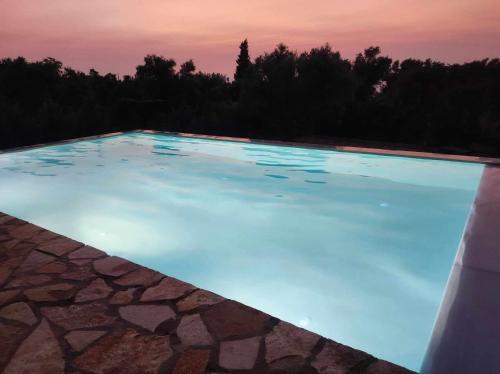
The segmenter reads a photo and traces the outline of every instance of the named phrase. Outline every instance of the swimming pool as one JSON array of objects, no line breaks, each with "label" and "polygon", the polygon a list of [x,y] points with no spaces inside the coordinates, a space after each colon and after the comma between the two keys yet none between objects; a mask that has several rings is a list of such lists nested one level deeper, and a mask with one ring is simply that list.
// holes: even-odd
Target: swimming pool
[{"label": "swimming pool", "polygon": [[335,340],[412,369],[419,369],[467,217],[484,167],[480,164],[329,151],[325,150],[222,141],[137,132],[91,140],[0,154],[0,210],[65,235],[239,301]]}]

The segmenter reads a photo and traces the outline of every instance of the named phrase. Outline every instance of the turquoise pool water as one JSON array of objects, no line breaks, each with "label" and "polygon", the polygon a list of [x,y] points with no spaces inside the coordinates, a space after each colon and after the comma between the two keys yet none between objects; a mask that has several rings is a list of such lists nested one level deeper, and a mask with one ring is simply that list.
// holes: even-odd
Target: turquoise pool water
[{"label": "turquoise pool water", "polygon": [[0,154],[0,210],[97,247],[242,302],[335,340],[412,369],[419,369],[450,270],[483,169],[479,164],[336,152],[315,149],[284,147],[137,133]]}]

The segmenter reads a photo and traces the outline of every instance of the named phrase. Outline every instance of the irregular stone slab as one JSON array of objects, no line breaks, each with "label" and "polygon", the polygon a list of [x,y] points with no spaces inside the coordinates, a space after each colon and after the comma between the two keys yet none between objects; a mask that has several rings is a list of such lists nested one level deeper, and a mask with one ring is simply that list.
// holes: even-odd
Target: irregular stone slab
[{"label": "irregular stone slab", "polygon": [[42,243],[36,248],[40,251],[48,253],[57,256],[62,256],[82,246],[83,244],[74,240],[64,237],[59,237],[52,240]]},{"label": "irregular stone slab", "polygon": [[233,341],[224,341],[220,343],[219,364],[222,367],[226,369],[241,370],[249,370],[253,368],[255,364],[259,350],[261,337],[256,337]]},{"label": "irregular stone slab", "polygon": [[273,370],[277,370],[284,371],[288,374],[300,374],[304,372],[311,372],[311,368],[310,370],[304,369],[305,359],[299,356],[288,356],[274,361],[267,366]]},{"label": "irregular stone slab", "polygon": [[24,287],[28,287],[40,285],[48,282],[52,280],[51,276],[45,275],[24,275],[13,278],[6,286],[6,288]]},{"label": "irregular stone slab", "polygon": [[208,311],[203,314],[204,320],[211,332],[213,332],[218,339],[223,339],[240,336],[254,336],[263,334],[270,317],[269,315],[231,300],[227,300],[211,307]]},{"label": "irregular stone slab", "polygon": [[24,323],[28,325],[32,325],[37,324],[38,320],[31,309],[27,303],[23,302],[19,302],[8,305],[0,310],[0,317],[7,319],[18,321]]},{"label": "irregular stone slab", "polygon": [[99,278],[91,282],[87,287],[83,289],[78,292],[75,298],[75,302],[82,302],[100,299],[105,298],[113,291],[106,283],[103,279]]},{"label": "irregular stone slab", "polygon": [[60,237],[61,236],[57,234],[48,230],[42,230],[34,236],[33,237],[29,239],[29,241],[36,244],[40,244],[44,242],[49,241],[55,238]]},{"label": "irregular stone slab", "polygon": [[20,243],[20,241],[16,239],[12,239],[12,240],[5,241],[0,243],[0,249],[3,250],[9,250],[13,248],[18,244]]},{"label": "irregular stone slab", "polygon": [[210,354],[210,350],[200,349],[194,349],[183,352],[177,361],[172,374],[204,374],[209,360]]},{"label": "irregular stone slab", "polygon": [[183,346],[206,346],[211,345],[215,342],[208,331],[199,314],[193,315],[187,315],[183,317],[177,329],[177,335],[181,341]]},{"label": "irregular stone slab", "polygon": [[136,265],[126,260],[119,257],[114,256],[110,256],[99,260],[94,261],[93,265],[95,270],[99,273],[105,275],[109,276],[118,277],[125,274],[137,269],[138,265]]},{"label": "irregular stone slab", "polygon": [[197,308],[201,306],[214,305],[223,301],[227,299],[208,291],[200,289],[194,292],[183,299],[177,302],[176,306],[179,312],[183,312],[192,310]]},{"label": "irregular stone slab", "polygon": [[129,273],[124,275],[113,282],[117,284],[123,286],[141,286],[146,287],[156,283],[161,280],[164,276],[161,274],[148,268],[140,267],[140,268]]},{"label": "irregular stone slab", "polygon": [[12,354],[15,350],[20,340],[24,338],[24,334],[28,326],[24,327],[8,325],[0,322],[0,368],[4,366],[9,360]]},{"label": "irregular stone slab", "polygon": [[282,321],[265,337],[266,354],[265,358],[267,363],[289,356],[298,356],[304,358],[309,357],[313,348],[319,340],[321,336],[297,327],[283,321]]},{"label": "irregular stone slab", "polygon": [[41,313],[53,323],[67,330],[73,330],[85,328],[95,328],[110,325],[115,321],[116,317],[107,315],[108,311],[108,306],[102,303],[97,302],[89,304],[83,304],[67,306],[45,307],[41,308]]},{"label": "irregular stone slab", "polygon": [[127,329],[125,332],[113,334],[105,337],[101,339],[74,360],[74,364],[79,368],[86,371],[98,374],[121,373],[135,373],[154,374],[158,373],[162,364],[172,356],[172,351],[168,343],[169,338],[165,336],[148,335],[144,336],[131,329]]},{"label": "irregular stone slab", "polygon": [[169,277],[165,277],[157,286],[151,287],[146,290],[141,297],[141,301],[145,302],[149,301],[170,300],[176,299],[195,289],[193,285],[180,281],[174,278]]},{"label": "irregular stone slab", "polygon": [[[7,234],[0,231],[0,246],[3,243],[9,241],[9,240],[13,240],[11,236]],[[4,249],[1,246],[0,247],[0,249]]]},{"label": "irregular stone slab", "polygon": [[3,373],[6,374],[31,373],[52,374],[64,373],[65,362],[63,358],[62,352],[58,342],[46,320],[42,320],[40,324],[31,335],[26,338],[17,350],[13,357],[5,369]]},{"label": "irregular stone slab", "polygon": [[169,306],[163,305],[130,305],[128,306],[120,307],[119,313],[122,318],[132,323],[154,332],[157,326],[163,322],[170,319],[175,318],[175,313]]},{"label": "irregular stone slab", "polygon": [[67,300],[73,297],[76,290],[75,286],[71,284],[65,283],[58,283],[30,289],[24,291],[24,295],[29,299],[33,301],[60,301]]},{"label": "irregular stone slab", "polygon": [[82,259],[80,260],[71,260],[70,262],[75,265],[80,266],[88,264],[93,261],[91,260],[93,259]]},{"label": "irregular stone slab", "polygon": [[94,259],[104,257],[106,256],[106,253],[93,247],[89,246],[85,246],[81,248],[76,250],[69,254],[68,258],[71,259]]},{"label": "irregular stone slab", "polygon": [[350,373],[352,368],[364,361],[371,361],[375,359],[373,357],[363,352],[343,345],[332,341],[328,341],[320,352],[312,362],[311,365],[317,370],[319,374],[327,374],[334,373],[345,374]]},{"label": "irregular stone slab", "polygon": [[119,291],[117,292],[110,298],[109,303],[112,304],[120,305],[129,304],[133,301],[134,294],[137,289],[138,288],[131,288],[124,291]]},{"label": "irregular stone slab", "polygon": [[72,331],[65,335],[65,339],[70,345],[73,350],[78,352],[84,349],[88,346],[106,333],[106,331],[90,330],[85,331]]},{"label": "irregular stone slab", "polygon": [[59,274],[64,272],[67,270],[67,266],[63,263],[61,262],[53,262],[42,266],[36,270],[37,273],[48,274]]},{"label": "irregular stone slab", "polygon": [[[7,224],[9,226],[16,226],[25,225],[27,222],[17,218],[11,216],[9,217],[13,217],[12,218]],[[6,215],[4,216],[9,216],[9,215],[4,214]]]},{"label": "irregular stone slab", "polygon": [[15,258],[10,258],[6,260],[3,260],[0,264],[0,286],[4,284],[12,273],[23,260],[22,257],[13,257]]},{"label": "irregular stone slab", "polygon": [[12,237],[4,232],[0,230],[0,244],[7,241],[12,240]]},{"label": "irregular stone slab", "polygon": [[97,275],[92,271],[90,266],[82,266],[84,267],[79,267],[63,273],[59,275],[60,278],[65,280],[69,280],[82,281],[90,279],[97,277]]},{"label": "irregular stone slab", "polygon": [[0,217],[0,225],[3,225],[8,223],[9,222],[14,220],[16,218],[9,216],[5,215]]},{"label": "irregular stone slab", "polygon": [[415,374],[414,372],[397,365],[388,362],[383,360],[377,360],[368,367],[363,373],[366,374]]},{"label": "irregular stone slab", "polygon": [[0,306],[5,304],[7,303],[20,293],[21,290],[17,289],[13,290],[11,290],[0,292]]},{"label": "irregular stone slab", "polygon": [[[8,257],[15,257],[24,256],[28,254],[34,250],[36,246],[36,245],[31,243],[14,240],[15,241],[10,241],[2,244],[8,244],[9,248],[4,248],[3,253]],[[13,246],[14,242],[16,242],[15,245],[14,244]]]},{"label": "irregular stone slab", "polygon": [[[42,228],[27,223],[27,224],[17,226],[13,226],[8,230],[9,234],[13,239],[24,240],[31,238],[43,230]],[[7,226],[5,227],[9,227],[11,226]]]},{"label": "irregular stone slab", "polygon": [[28,256],[23,263],[22,263],[17,271],[19,273],[28,272],[37,268],[45,264],[53,262],[56,258],[47,254],[37,251],[32,251]]}]

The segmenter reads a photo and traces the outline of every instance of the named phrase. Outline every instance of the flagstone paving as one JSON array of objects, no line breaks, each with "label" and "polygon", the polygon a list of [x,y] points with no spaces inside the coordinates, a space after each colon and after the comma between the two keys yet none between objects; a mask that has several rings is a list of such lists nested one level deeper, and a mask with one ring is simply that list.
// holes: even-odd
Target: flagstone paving
[{"label": "flagstone paving", "polygon": [[408,370],[287,323],[252,308],[115,256],[109,256],[104,252],[10,216],[0,213],[0,371],[4,373],[163,373],[188,374],[245,372],[250,373],[387,374],[411,374]]}]

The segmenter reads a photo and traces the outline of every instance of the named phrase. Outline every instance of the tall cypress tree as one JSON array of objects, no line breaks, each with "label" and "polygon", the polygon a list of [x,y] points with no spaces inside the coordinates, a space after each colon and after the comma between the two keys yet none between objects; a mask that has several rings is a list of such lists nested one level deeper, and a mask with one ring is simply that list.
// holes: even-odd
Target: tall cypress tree
[{"label": "tall cypress tree", "polygon": [[234,77],[236,81],[240,80],[247,74],[250,69],[252,64],[250,59],[249,52],[248,40],[246,38],[240,45],[240,52],[236,61],[237,65],[236,70]]}]

